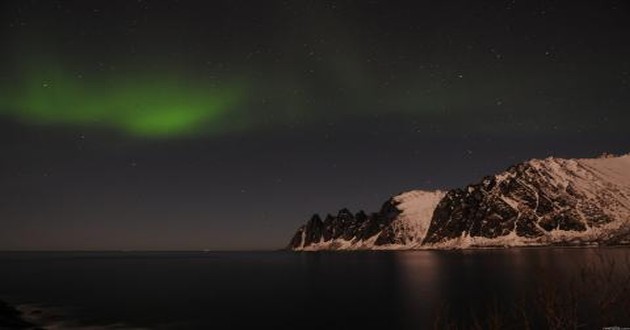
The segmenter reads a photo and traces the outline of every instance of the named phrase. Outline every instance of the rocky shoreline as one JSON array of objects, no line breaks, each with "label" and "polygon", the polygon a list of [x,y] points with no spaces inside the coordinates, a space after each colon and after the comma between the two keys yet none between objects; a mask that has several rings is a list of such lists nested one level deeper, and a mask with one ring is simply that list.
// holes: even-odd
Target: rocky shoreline
[{"label": "rocky shoreline", "polygon": [[13,306],[1,300],[0,301],[0,329],[24,329],[37,330],[41,329],[36,325],[32,323],[25,320],[22,312],[21,312]]}]

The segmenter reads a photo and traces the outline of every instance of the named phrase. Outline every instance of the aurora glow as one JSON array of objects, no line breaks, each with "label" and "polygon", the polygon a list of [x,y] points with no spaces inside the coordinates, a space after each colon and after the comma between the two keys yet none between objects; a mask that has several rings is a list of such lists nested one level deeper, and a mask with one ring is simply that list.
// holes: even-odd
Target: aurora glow
[{"label": "aurora glow", "polygon": [[176,75],[160,74],[110,75],[96,79],[75,74],[51,67],[38,71],[30,70],[25,79],[9,90],[10,94],[3,97],[4,103],[0,105],[0,113],[7,115],[27,124],[100,127],[114,129],[133,136],[154,138],[161,137],[186,136],[202,132],[208,134],[220,132],[230,125],[226,120],[226,115],[236,107],[242,92],[233,86],[214,86],[210,83],[190,80]]},{"label": "aurora glow", "polygon": [[132,249],[276,249],[315,211],[330,212],[345,207],[370,211],[394,194],[413,189],[448,189],[464,185],[528,159],[552,156],[573,158],[629,152],[630,94],[630,2],[608,0],[579,3],[572,1],[412,1],[398,3],[382,0],[359,1],[123,0],[55,1],[0,0],[0,149],[0,220],[0,249]]}]

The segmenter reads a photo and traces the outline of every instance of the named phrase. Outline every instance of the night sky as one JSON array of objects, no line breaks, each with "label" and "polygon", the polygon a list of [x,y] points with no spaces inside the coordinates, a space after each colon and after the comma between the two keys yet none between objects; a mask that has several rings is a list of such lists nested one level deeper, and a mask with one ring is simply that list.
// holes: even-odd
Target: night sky
[{"label": "night sky", "polygon": [[534,156],[589,157],[605,152],[624,153],[630,152],[630,5],[627,1],[171,1],[40,1],[14,0],[0,3],[0,249],[108,249],[270,249],[284,247],[296,228],[315,212],[334,212],[343,207],[376,211],[389,196],[410,189],[447,189],[464,185]]}]

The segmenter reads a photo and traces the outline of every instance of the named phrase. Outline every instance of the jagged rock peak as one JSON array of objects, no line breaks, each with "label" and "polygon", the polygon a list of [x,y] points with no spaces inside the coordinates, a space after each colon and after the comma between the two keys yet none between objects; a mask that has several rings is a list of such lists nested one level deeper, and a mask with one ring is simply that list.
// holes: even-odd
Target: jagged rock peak
[{"label": "jagged rock peak", "polygon": [[445,192],[416,190],[402,193],[391,198],[384,203],[379,212],[366,214],[362,211],[354,215],[347,209],[340,210],[336,216],[328,215],[324,221],[315,216],[297,231],[288,247],[294,250],[456,248],[495,246],[602,244],[630,244],[630,154],[616,156],[608,155],[598,158],[568,159],[552,157],[531,160],[517,164],[500,173],[484,177],[479,182]]},{"label": "jagged rock peak", "polygon": [[415,190],[403,193],[388,199],[381,207],[379,211],[368,215],[363,210],[354,214],[346,208],[342,209],[334,216],[329,214],[323,222],[310,219],[306,226],[300,227],[289,244],[288,248],[296,250],[347,249],[396,248],[410,248],[420,244],[421,240],[429,226],[432,210],[444,193],[439,191],[431,192]]}]

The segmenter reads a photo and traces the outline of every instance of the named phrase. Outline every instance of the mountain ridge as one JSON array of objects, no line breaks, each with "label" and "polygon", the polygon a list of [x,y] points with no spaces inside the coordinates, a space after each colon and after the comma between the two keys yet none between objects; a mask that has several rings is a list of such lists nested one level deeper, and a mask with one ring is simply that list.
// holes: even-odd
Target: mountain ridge
[{"label": "mountain ridge", "polygon": [[553,157],[530,160],[511,166],[504,171],[485,177],[479,182],[446,191],[429,191],[415,190],[404,192],[387,200],[378,212],[367,214],[362,211],[355,214],[344,208],[335,216],[329,215],[322,221],[317,214],[298,230],[286,248],[298,251],[334,250],[437,249],[511,246],[576,245],[630,244],[630,154],[616,156],[604,153],[601,157],[568,159]]}]

